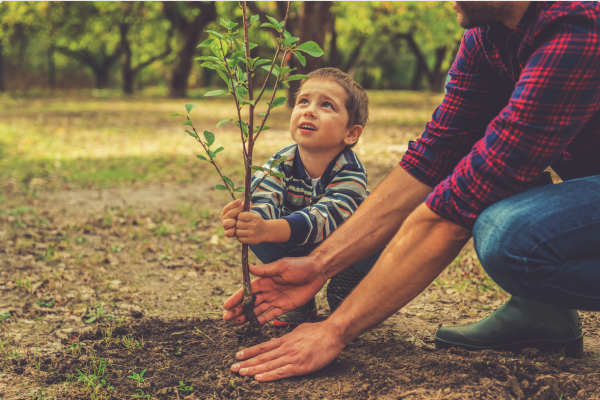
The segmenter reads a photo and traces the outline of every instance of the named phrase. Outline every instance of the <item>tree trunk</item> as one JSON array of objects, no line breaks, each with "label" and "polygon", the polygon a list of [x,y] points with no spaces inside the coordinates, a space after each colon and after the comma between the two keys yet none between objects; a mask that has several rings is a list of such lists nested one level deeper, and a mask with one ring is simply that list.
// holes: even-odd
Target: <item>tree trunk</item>
[{"label": "tree trunk", "polygon": [[51,90],[55,90],[56,88],[56,70],[54,56],[54,46],[51,46],[49,50],[47,55],[48,69],[48,80],[49,86]]},{"label": "tree trunk", "polygon": [[337,45],[337,32],[335,28],[335,15],[331,14],[330,30],[331,34],[331,39],[329,53],[329,66],[333,68],[339,68],[339,57]]},{"label": "tree trunk", "polygon": [[433,68],[428,75],[428,79],[429,87],[432,92],[441,93],[444,89],[444,85],[446,73],[440,70],[447,53],[446,45],[435,50],[435,62]]},{"label": "tree trunk", "polygon": [[122,71],[123,77],[123,92],[129,95],[133,94],[136,71],[132,68],[131,64],[131,60],[132,56],[129,46],[125,50],[125,59],[123,63],[123,67]]},{"label": "tree trunk", "polygon": [[109,70],[110,64],[107,69],[107,67],[103,65],[102,65],[97,68],[94,69],[95,76],[96,80],[96,88],[99,89],[103,89],[107,87],[108,83],[109,74]]},{"label": "tree trunk", "polygon": [[5,90],[4,82],[3,65],[3,50],[2,43],[0,40],[0,92],[4,92]]},{"label": "tree trunk", "polygon": [[[311,1],[309,2],[303,2],[299,13],[298,24],[298,32],[294,35],[300,38],[299,44],[309,41],[313,41],[323,48],[331,12],[331,2]],[[323,60],[319,57],[306,57],[306,66],[302,66],[293,55],[289,62],[289,66],[297,69],[293,74],[307,74],[310,72],[323,67]],[[288,93],[288,106],[293,107],[295,103],[294,95],[298,92],[300,85],[300,81],[291,81]]]},{"label": "tree trunk", "polygon": [[178,62],[173,69],[171,78],[169,84],[170,97],[177,98],[186,96],[187,85],[195,50],[197,46],[200,33],[204,30],[206,25],[217,17],[215,2],[192,2],[187,4],[200,9],[200,13],[193,22],[189,22],[184,14],[179,11],[175,2],[164,2],[163,4],[163,11],[174,27],[180,32],[183,37],[183,47],[180,52]]},{"label": "tree trunk", "polygon": [[415,59],[415,66],[411,82],[410,88],[414,91],[418,91],[422,89],[422,79],[424,67],[421,62],[416,56]]}]

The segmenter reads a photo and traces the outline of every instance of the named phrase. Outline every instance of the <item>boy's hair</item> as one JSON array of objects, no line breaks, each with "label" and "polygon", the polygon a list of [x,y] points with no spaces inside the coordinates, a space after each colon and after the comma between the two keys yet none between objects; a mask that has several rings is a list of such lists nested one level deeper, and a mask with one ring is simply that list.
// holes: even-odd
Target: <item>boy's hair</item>
[{"label": "boy's hair", "polygon": [[[296,98],[301,90],[303,85],[308,79],[325,80],[332,81],[338,84],[344,88],[347,94],[347,98],[345,106],[349,116],[347,126],[347,128],[358,124],[364,128],[367,122],[369,114],[368,106],[369,102],[368,97],[364,89],[347,74],[336,68],[321,68],[309,73],[308,78],[301,81],[299,90],[296,94]],[[355,146],[353,145],[347,147],[350,148]]]}]

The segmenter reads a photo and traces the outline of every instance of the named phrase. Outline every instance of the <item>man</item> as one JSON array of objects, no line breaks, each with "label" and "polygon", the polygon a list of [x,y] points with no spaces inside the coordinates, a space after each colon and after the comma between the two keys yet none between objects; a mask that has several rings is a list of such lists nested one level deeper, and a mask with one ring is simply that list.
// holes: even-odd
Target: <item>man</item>
[{"label": "man", "polygon": [[[420,139],[410,145],[401,162],[345,224],[308,257],[283,261],[250,269],[258,278],[251,286],[257,297],[254,310],[262,324],[305,303],[336,273],[388,245],[371,272],[326,321],[302,325],[285,336],[239,352],[233,370],[262,382],[314,372],[331,362],[352,339],[386,319],[414,298],[451,262],[472,235],[479,259],[490,276],[513,297],[501,309],[474,325],[443,327],[436,334],[437,346],[461,345],[470,348],[501,348],[520,345],[561,346],[573,355],[582,351],[582,334],[576,309],[600,310],[600,126],[600,4],[591,2],[455,2],[459,23],[467,29],[449,76],[446,96]],[[225,320],[244,324],[240,306],[242,295],[240,290],[225,303]],[[545,169],[551,166],[565,183],[539,186]]]}]

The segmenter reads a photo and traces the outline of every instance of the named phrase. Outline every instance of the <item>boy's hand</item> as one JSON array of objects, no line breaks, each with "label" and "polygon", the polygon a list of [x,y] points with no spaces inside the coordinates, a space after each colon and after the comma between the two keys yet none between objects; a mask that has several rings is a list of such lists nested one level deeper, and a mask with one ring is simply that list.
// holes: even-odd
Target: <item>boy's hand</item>
[{"label": "boy's hand", "polygon": [[235,225],[235,235],[240,243],[251,244],[259,244],[259,243],[271,241],[269,236],[268,221],[265,221],[259,214],[252,212],[242,212],[237,214],[237,221]]},{"label": "boy's hand", "polygon": [[225,230],[225,237],[232,237],[236,236],[236,220],[238,216],[243,210],[244,205],[241,200],[235,200],[224,207],[221,213],[221,219],[223,227]]}]

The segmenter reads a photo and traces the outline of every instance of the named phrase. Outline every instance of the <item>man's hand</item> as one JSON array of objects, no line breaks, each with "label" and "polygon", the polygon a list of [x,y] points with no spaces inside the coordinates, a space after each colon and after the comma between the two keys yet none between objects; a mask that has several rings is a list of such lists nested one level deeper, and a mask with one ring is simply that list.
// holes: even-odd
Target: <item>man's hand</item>
[{"label": "man's hand", "polygon": [[230,368],[234,372],[238,372],[243,376],[253,376],[257,381],[266,382],[299,375],[304,375],[321,369],[335,359],[346,345],[340,341],[339,336],[328,322],[324,322],[312,324],[302,324],[293,331],[280,338],[273,339],[269,341],[241,351],[236,354],[237,360],[247,360],[235,364]]},{"label": "man's hand", "polygon": [[244,203],[240,200],[235,200],[224,207],[221,213],[221,220],[223,227],[225,230],[225,237],[236,237],[236,224],[238,215],[243,211]]},{"label": "man's hand", "polygon": [[[263,324],[274,319],[307,303],[323,287],[327,280],[321,273],[322,268],[318,261],[310,257],[298,258],[284,258],[273,263],[260,266],[250,265],[250,272],[259,278],[254,280],[251,284],[252,293],[257,297],[254,310],[260,323]],[[225,312],[224,321],[232,321],[236,324],[242,324],[246,321],[241,305],[243,298],[243,289],[240,289],[224,303]]]}]

